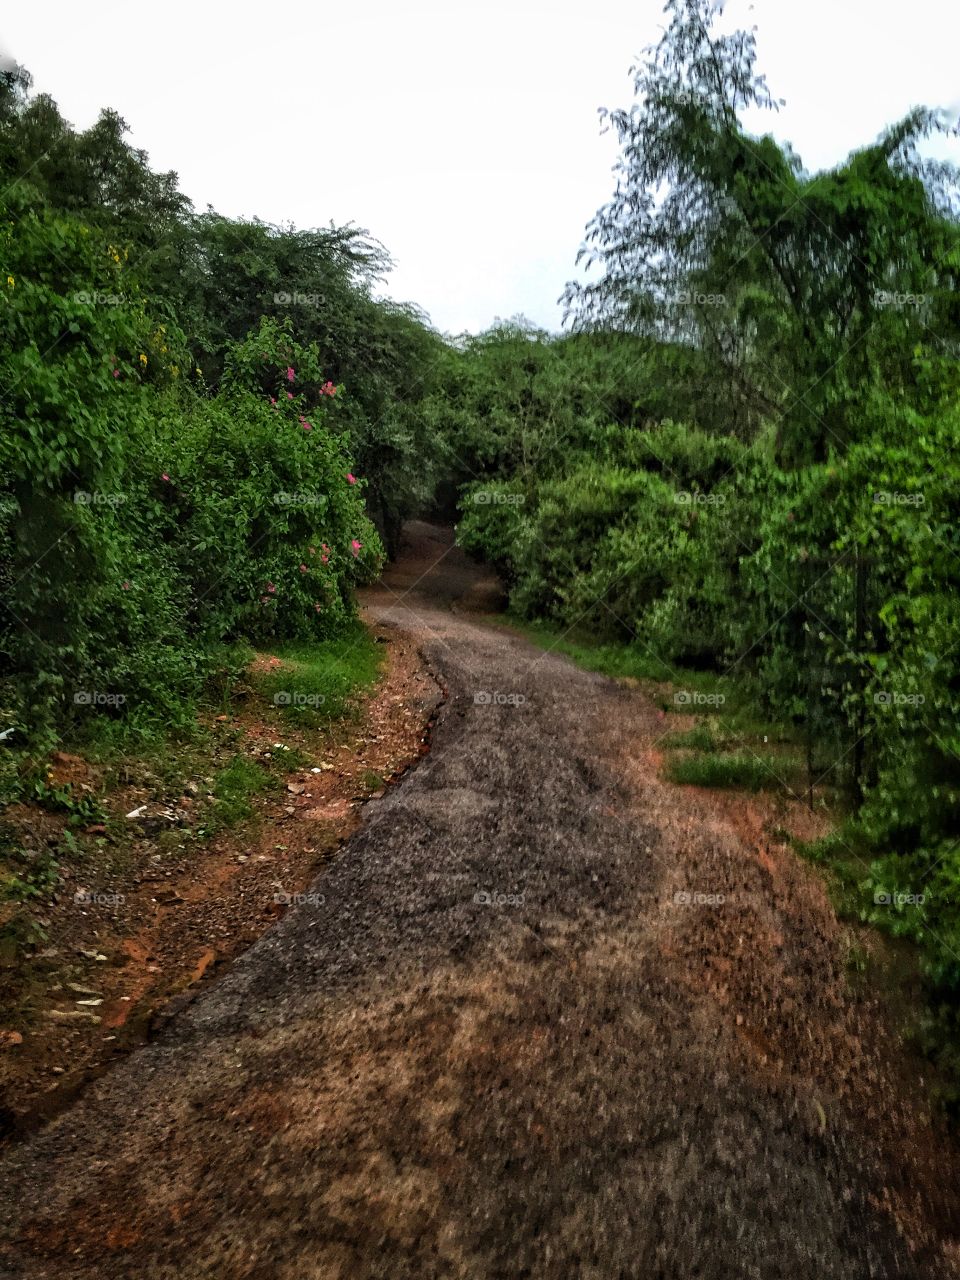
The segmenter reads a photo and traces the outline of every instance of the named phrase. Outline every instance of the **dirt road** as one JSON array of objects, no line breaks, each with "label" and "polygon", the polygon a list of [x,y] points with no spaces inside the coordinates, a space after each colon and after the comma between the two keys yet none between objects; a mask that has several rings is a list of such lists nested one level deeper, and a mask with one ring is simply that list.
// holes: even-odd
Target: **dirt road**
[{"label": "dirt road", "polygon": [[662,714],[637,692],[583,672],[470,614],[491,590],[440,533],[418,525],[403,559],[366,603],[378,621],[413,635],[446,690],[430,756],[378,802],[306,901],[250,949],[221,981],[40,1134],[7,1155],[0,1169],[0,1275],[284,1280],[453,1277],[554,1280],[930,1277],[957,1274],[957,1153],[929,1124],[915,1067],[902,1056],[870,1002],[848,990],[842,934],[817,879],[788,852],[753,843],[709,796],[660,782],[651,763]]}]

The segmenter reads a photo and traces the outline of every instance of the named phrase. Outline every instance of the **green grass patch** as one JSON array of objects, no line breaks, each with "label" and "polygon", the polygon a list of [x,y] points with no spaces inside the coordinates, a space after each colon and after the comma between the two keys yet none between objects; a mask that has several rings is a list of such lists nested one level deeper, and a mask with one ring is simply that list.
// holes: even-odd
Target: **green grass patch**
[{"label": "green grass patch", "polygon": [[359,621],[336,637],[327,640],[286,643],[272,651],[283,662],[280,668],[257,676],[255,683],[259,694],[286,719],[298,724],[319,727],[354,714],[359,696],[376,682],[381,670],[383,648]]},{"label": "green grass patch", "polygon": [[256,796],[275,789],[279,786],[279,781],[258,762],[238,753],[229,764],[216,774],[213,788],[216,804],[216,821],[218,826],[232,825],[251,816],[253,812],[252,799]]},{"label": "green grass patch", "polygon": [[569,658],[585,670],[617,678],[630,678],[663,682],[673,678],[672,669],[640,647],[604,643],[576,630],[568,631],[541,621],[527,621],[510,614],[507,625],[547,651]]},{"label": "green grass patch", "polygon": [[673,782],[716,788],[733,788],[755,792],[765,789],[778,789],[787,781],[784,761],[776,757],[762,757],[744,753],[725,754],[717,752],[708,752],[704,754],[679,757],[670,761],[667,766],[667,774]]},{"label": "green grass patch", "polygon": [[747,691],[741,682],[736,683],[717,672],[682,668],[667,664],[641,646],[604,642],[579,629],[566,630],[554,624],[538,620],[530,621],[508,614],[505,624],[545,650],[568,658],[583,669],[617,679],[632,679],[660,684],[671,683],[678,689],[694,694],[721,696],[718,703],[708,704],[702,702],[667,699],[662,704],[665,710],[701,714],[706,710],[728,714],[733,708],[748,705]]},{"label": "green grass patch", "polygon": [[709,752],[715,752],[719,750],[722,744],[718,736],[711,727],[705,724],[700,724],[689,730],[669,734],[662,740],[662,744],[665,748]]}]

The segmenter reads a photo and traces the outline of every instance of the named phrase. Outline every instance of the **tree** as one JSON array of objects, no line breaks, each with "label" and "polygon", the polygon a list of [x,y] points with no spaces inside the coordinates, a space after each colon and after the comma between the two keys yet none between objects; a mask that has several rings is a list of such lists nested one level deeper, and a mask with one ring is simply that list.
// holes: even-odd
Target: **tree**
[{"label": "tree", "polygon": [[[757,70],[754,32],[717,33],[711,0],[669,0],[670,23],[662,39],[632,71],[638,101],[630,109],[602,113],[621,141],[615,197],[591,221],[579,260],[602,270],[597,280],[570,283],[563,298],[576,327],[603,326],[651,334],[701,350],[712,365],[730,429],[751,438],[766,420],[776,423],[780,457],[790,463],[821,459],[866,433],[872,387],[911,384],[910,353],[917,344],[956,340],[957,206],[958,175],[950,166],[921,160],[918,142],[947,126],[938,113],[919,109],[831,173],[808,176],[794,153],[768,136],[750,137],[738,116],[747,107],[779,107]],[[877,362],[878,351],[902,353],[890,367]]]}]

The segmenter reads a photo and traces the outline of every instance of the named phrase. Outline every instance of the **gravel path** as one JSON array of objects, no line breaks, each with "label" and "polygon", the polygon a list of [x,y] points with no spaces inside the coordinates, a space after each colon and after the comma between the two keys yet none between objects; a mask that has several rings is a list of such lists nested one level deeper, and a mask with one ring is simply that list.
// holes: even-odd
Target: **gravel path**
[{"label": "gravel path", "polygon": [[264,1280],[464,1277],[551,1280],[933,1277],[954,1274],[957,1155],[932,1131],[870,1009],[847,995],[840,932],[817,880],[790,855],[762,858],[710,809],[710,799],[661,784],[643,764],[658,712],[634,691],[581,671],[470,615],[492,590],[436,530],[415,526],[406,555],[366,606],[380,622],[414,636],[446,691],[430,755],[367,811],[366,822],[314,886],[316,898],[291,911],[161,1035],[91,1087],[75,1107],[0,1164],[0,1274],[23,1277]]}]

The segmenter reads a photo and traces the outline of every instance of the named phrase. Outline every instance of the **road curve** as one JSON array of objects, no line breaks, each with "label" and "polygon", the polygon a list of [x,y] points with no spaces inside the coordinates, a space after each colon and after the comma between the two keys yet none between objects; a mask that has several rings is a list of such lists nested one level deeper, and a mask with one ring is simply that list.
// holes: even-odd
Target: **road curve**
[{"label": "road curve", "polygon": [[[314,899],[293,910],[152,1042],[91,1086],[75,1106],[0,1162],[0,1276],[145,1280],[343,1280],[429,1278],[866,1280],[949,1275],[956,1260],[956,1155],[934,1142],[918,1102],[885,1073],[882,1035],[846,989],[838,927],[817,880],[788,854],[775,865],[752,850],[697,797],[657,782],[635,747],[655,730],[656,709],[635,691],[582,671],[469,613],[488,587],[443,534],[416,525],[406,555],[365,604],[379,624],[411,633],[446,691],[429,756],[368,810],[365,823],[314,885]],[[891,1144],[881,1130],[894,1106],[907,1140]]]}]

